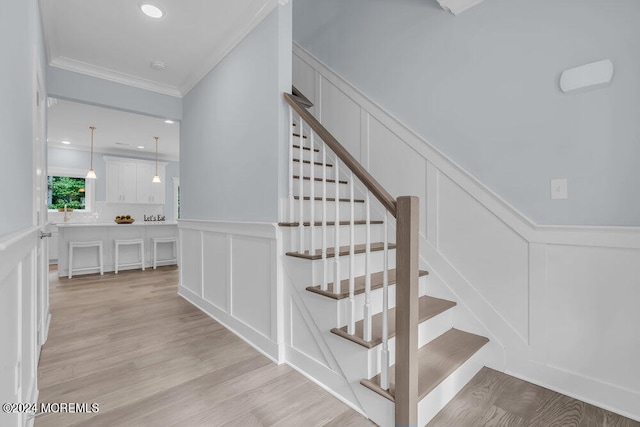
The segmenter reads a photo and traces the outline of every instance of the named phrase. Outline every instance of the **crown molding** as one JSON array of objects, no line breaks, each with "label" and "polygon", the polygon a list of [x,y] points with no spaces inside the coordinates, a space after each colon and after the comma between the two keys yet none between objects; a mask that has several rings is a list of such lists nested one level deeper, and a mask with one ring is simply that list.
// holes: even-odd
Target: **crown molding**
[{"label": "crown molding", "polygon": [[[220,48],[215,49],[199,67],[191,73],[179,88],[183,97],[192,89],[210,72],[243,40],[279,5],[282,0],[270,0],[256,13],[251,21],[245,26],[240,28],[226,39],[232,43],[229,44],[219,43]],[[283,0],[288,2],[290,0]]]},{"label": "crown molding", "polygon": [[128,74],[64,57],[55,57],[49,60],[50,66],[98,78],[117,83],[135,87],[175,97],[182,97],[182,92],[174,86],[145,79]]}]

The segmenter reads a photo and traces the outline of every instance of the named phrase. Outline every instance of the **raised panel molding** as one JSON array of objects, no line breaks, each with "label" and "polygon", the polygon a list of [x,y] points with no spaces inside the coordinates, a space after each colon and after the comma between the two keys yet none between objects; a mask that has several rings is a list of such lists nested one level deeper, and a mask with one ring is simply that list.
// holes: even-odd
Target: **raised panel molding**
[{"label": "raised panel molding", "polygon": [[281,268],[276,254],[278,233],[275,223],[245,223],[197,220],[179,220],[180,240],[180,276],[179,295],[231,330],[250,344],[277,363],[284,361],[283,339],[276,328],[282,317],[282,299],[277,270]]},{"label": "raised panel molding", "polygon": [[[491,341],[504,348],[502,357],[497,353],[491,367],[640,421],[640,379],[635,361],[640,358],[640,339],[635,329],[640,322],[639,313],[632,305],[639,300],[640,227],[546,226],[537,225],[375,103],[316,58],[294,42],[294,57],[306,85],[313,77],[317,95],[320,87],[331,86],[331,98],[319,96],[315,99],[317,110],[339,116],[343,105],[360,107],[360,146],[352,148],[373,171],[396,144],[404,148],[395,152],[403,165],[411,165],[417,156],[424,164],[415,176],[404,167],[397,175],[406,176],[386,178],[384,170],[373,173],[386,186],[406,182],[403,193],[417,192],[424,204],[425,226],[420,243],[421,262],[458,302],[459,307],[466,309],[479,328],[485,328]],[[331,104],[332,99],[350,100]]]}]

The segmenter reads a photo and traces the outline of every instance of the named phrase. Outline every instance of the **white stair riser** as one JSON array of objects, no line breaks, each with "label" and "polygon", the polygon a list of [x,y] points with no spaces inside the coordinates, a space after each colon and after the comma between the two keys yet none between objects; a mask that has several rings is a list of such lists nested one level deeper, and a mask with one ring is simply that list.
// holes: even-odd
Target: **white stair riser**
[{"label": "white stair riser", "polygon": [[[315,221],[321,221],[323,217],[323,212],[322,201],[316,201],[304,200],[300,203],[300,200],[293,200],[294,212],[294,220],[298,221],[300,217],[300,204],[302,202],[303,212],[303,217],[304,221],[310,221],[311,217],[311,209],[313,209],[314,217]],[[339,202],[339,217],[341,221],[350,221],[351,218],[350,203],[346,202]],[[366,219],[365,203],[354,203],[354,221]],[[326,201],[326,221],[335,221],[335,202],[331,201]],[[371,216],[371,220],[380,220],[384,219],[377,215],[374,217],[372,212]],[[333,193],[329,196],[333,197]]]},{"label": "white stair riser", "polygon": [[425,425],[431,421],[437,414],[473,377],[482,367],[486,365],[487,355],[487,346],[485,345],[432,391],[418,403],[418,425]]},{"label": "white stair riser", "polygon": [[[454,307],[420,324],[418,331],[418,344],[420,348],[432,341],[452,328],[453,319],[455,307]],[[370,350],[373,353],[370,377],[373,377],[381,372],[381,344]],[[389,340],[390,364],[395,364],[395,336]]]},{"label": "white stair riser", "polygon": [[[335,179],[335,167],[325,166],[326,172],[326,179]],[[322,178],[323,165],[314,164],[314,173],[316,178]],[[303,176],[311,176],[311,165],[308,163],[303,163]],[[293,170],[295,175],[299,175],[299,162],[293,162]],[[314,162],[322,163],[322,158],[316,154]],[[294,156],[295,160],[299,158],[299,154],[297,151]],[[310,161],[310,156],[305,156],[304,160]],[[348,180],[344,174],[342,174],[341,179]],[[327,161],[328,164],[332,164],[332,162]]]},{"label": "white stair riser", "polygon": [[[382,288],[378,289],[372,290],[371,295],[371,304],[373,315],[382,311],[382,303],[383,295]],[[354,296],[355,317],[356,321],[360,320],[364,318],[364,312],[365,294],[364,293]],[[344,299],[339,301],[338,308],[339,317],[344,321],[340,324],[343,326],[347,324],[348,318],[348,313],[349,299]],[[395,286],[389,286],[389,307],[391,308],[395,306]]]},{"label": "white stair riser", "polygon": [[[339,198],[350,198],[350,190],[348,184],[339,184]],[[303,196],[310,196],[311,192],[311,180],[303,180]],[[323,183],[319,181],[314,181],[314,187],[315,197],[322,197],[322,187]],[[327,197],[335,197],[335,183],[326,182],[327,190]],[[300,194],[299,189],[299,179],[293,179],[293,195],[296,196]],[[297,175],[297,172],[294,173]]]},{"label": "white stair riser", "polygon": [[[285,238],[285,251],[298,251],[299,239],[299,232],[298,227],[287,227],[288,231],[293,237],[293,248],[289,238]],[[365,243],[366,239],[366,225],[354,225],[354,240],[356,245]],[[344,225],[339,228],[339,246],[350,246],[350,226]],[[383,225],[371,225],[371,242],[382,242],[384,235]],[[314,237],[315,249],[321,249],[322,245],[322,226],[315,226],[313,231]],[[335,247],[335,226],[327,226],[326,235],[327,242],[326,247]],[[311,249],[311,227],[303,227],[304,236],[305,250]],[[395,236],[390,236],[391,243],[395,242]]]},{"label": "white stair riser", "polygon": [[[300,259],[300,262],[313,263],[314,276],[311,273],[311,266],[306,266],[309,272],[309,282],[311,282],[311,278],[314,277],[313,285],[319,285],[322,280],[323,260],[308,260]],[[371,273],[382,271],[383,265],[383,251],[371,252]],[[354,265],[354,276],[360,276],[365,274],[365,254],[355,254]],[[340,278],[345,279],[350,278],[350,264],[349,257],[344,256],[339,258],[340,264]],[[327,270],[328,282],[333,282],[335,265],[334,258],[327,258]],[[389,250],[389,269],[395,268],[395,250]]]}]

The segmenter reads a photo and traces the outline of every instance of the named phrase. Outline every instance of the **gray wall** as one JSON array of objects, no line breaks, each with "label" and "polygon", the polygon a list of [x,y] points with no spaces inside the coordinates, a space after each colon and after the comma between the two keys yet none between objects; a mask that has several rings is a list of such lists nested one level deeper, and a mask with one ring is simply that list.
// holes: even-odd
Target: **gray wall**
[{"label": "gray wall", "polygon": [[[46,63],[44,56],[44,45],[41,32],[39,10],[36,0],[1,0],[0,5],[0,56],[4,59],[3,65],[0,69],[0,143],[2,154],[0,158],[0,180],[3,184],[2,197],[6,208],[0,209],[0,236],[7,235],[32,225],[32,194],[33,190],[32,177],[32,89],[34,53],[39,56],[41,67]],[[44,79],[44,68],[42,74]]]},{"label": "gray wall", "polygon": [[[281,154],[281,145],[287,143],[282,133],[285,112],[282,91],[290,90],[291,80],[283,81],[281,72],[291,74],[291,33],[282,28],[291,25],[291,5],[277,8],[244,39],[206,76],[183,98],[183,120],[180,127],[181,191],[181,215],[183,219],[190,219],[275,222],[278,218],[278,206]],[[286,51],[281,50],[283,43],[288,44]]]},{"label": "gray wall", "polygon": [[52,97],[82,102],[94,105],[106,107],[163,118],[178,120],[182,119],[182,98],[170,96],[78,73],[49,66],[47,68],[48,94]]},{"label": "gray wall", "polygon": [[[461,166],[528,217],[538,224],[613,225],[640,225],[640,24],[640,3],[636,0],[488,0],[456,17],[442,10],[435,0],[295,0],[294,5],[294,40]],[[610,57],[614,64],[614,77],[611,86],[577,94],[563,94],[558,87],[562,70]],[[550,200],[550,179],[568,178],[569,200]]]},{"label": "gray wall", "polygon": [[[89,152],[78,150],[48,147],[48,166],[53,167],[77,169],[86,169],[90,161]],[[95,185],[96,201],[106,201],[106,163],[102,156],[121,157],[148,160],[155,160],[150,158],[145,158],[137,156],[125,156],[94,152],[94,168],[98,177]],[[172,177],[180,177],[179,166],[179,162],[167,162],[166,171],[166,177],[163,183],[165,187],[165,200],[164,215],[168,221],[174,220],[174,211],[173,207],[174,199]]]}]

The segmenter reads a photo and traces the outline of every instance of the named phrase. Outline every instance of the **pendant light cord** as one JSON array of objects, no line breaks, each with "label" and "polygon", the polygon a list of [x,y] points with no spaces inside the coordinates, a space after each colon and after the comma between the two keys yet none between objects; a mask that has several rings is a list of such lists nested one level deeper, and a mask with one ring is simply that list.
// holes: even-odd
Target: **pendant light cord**
[{"label": "pendant light cord", "polygon": [[155,136],[154,137],[156,144],[156,174],[154,175],[158,176],[158,141],[159,137]]},{"label": "pendant light cord", "polygon": [[91,144],[90,163],[90,169],[93,170],[93,148],[94,142],[93,144],[94,138],[94,132],[96,128],[95,126],[90,126],[91,132]]}]

